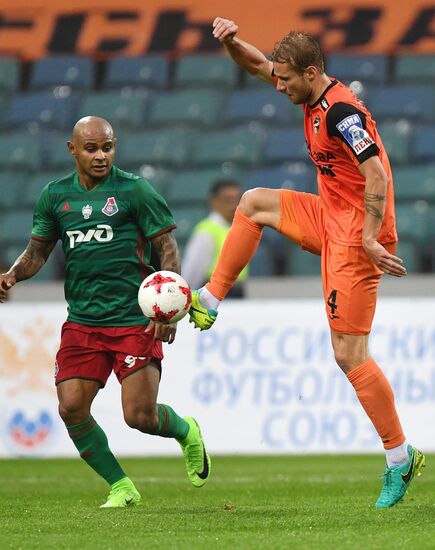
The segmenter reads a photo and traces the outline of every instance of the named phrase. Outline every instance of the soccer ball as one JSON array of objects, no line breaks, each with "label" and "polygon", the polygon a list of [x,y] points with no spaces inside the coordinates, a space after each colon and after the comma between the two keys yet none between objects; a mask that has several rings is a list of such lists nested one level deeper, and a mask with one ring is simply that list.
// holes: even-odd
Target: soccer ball
[{"label": "soccer ball", "polygon": [[159,271],[153,273],[143,280],[138,293],[138,300],[140,308],[146,317],[153,321],[164,324],[169,324],[174,323],[182,319],[187,313],[191,304],[191,291],[187,282],[177,273],[170,271]]}]

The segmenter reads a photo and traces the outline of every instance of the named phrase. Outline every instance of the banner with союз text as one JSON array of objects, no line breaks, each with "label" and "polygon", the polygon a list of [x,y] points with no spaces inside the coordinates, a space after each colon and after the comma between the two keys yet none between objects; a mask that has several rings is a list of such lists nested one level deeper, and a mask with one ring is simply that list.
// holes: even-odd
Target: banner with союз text
[{"label": "banner with \u0441\u043e\u044e\u0437 text", "polygon": [[121,3],[117,0],[75,0],[71,2],[44,0],[2,0],[0,7],[0,55],[16,56],[28,61],[49,55],[69,54],[89,55],[102,59],[118,55],[140,55],[159,52],[179,53],[212,51],[223,52],[223,47],[212,37],[211,26],[216,16],[234,19],[240,26],[240,36],[265,52],[271,52],[276,41],[293,29],[307,32],[318,38],[325,52],[339,51],[389,54],[397,52],[435,53],[435,5],[423,0],[409,2],[388,0],[269,0],[266,7],[262,0],[217,0],[211,3],[200,0],[125,0]]},{"label": "banner with \u0441\u043e\u044e\u0437 text", "polygon": [[[322,301],[296,301],[227,302],[222,305],[216,325],[208,332],[194,331],[186,320],[180,321],[176,342],[166,350],[159,401],[172,405],[181,415],[193,415],[199,420],[211,453],[310,453],[381,452],[381,444],[355,397],[352,388],[333,360],[328,329]],[[77,456],[58,415],[53,378],[61,325],[65,317],[65,306],[52,304],[20,305],[9,303],[0,306],[0,456]],[[434,416],[435,408],[435,299],[384,299],[379,303],[370,348],[393,385],[403,426],[409,441],[427,451],[435,451],[435,423],[423,421]],[[107,386],[97,395],[92,414],[106,431],[113,451],[120,455],[179,454],[179,448],[175,441],[144,435],[127,427],[122,420],[119,386],[113,374]]]}]

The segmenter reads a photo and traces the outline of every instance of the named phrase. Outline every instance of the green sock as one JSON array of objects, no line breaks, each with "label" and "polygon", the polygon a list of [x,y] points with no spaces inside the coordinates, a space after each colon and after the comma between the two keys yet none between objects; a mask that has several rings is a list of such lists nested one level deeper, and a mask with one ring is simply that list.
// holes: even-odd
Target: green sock
[{"label": "green sock", "polygon": [[81,458],[103,478],[111,485],[118,481],[126,476],[120,465],[111,451],[108,445],[107,435],[91,416],[89,418],[79,424],[71,426],[66,426],[70,437],[80,454]]},{"label": "green sock", "polygon": [[162,404],[157,404],[157,409],[159,417],[159,425],[154,435],[158,435],[162,437],[170,438],[174,438],[178,440],[183,439],[186,437],[189,430],[189,425],[182,417],[178,416],[170,406]]}]

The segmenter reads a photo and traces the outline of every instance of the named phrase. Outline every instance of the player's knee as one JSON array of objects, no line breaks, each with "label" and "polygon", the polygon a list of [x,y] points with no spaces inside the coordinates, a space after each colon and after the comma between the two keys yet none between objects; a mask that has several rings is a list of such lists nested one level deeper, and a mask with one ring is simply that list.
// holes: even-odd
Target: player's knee
[{"label": "player's knee", "polygon": [[75,400],[70,400],[68,401],[63,401],[59,403],[59,414],[63,421],[67,426],[78,424],[89,418],[90,414],[90,410],[88,406],[79,401]]},{"label": "player's knee", "polygon": [[156,432],[158,428],[159,421],[157,413],[154,407],[149,409],[145,408],[139,408],[133,407],[124,411],[124,419],[127,425],[132,428],[140,431],[144,433],[152,434]]},{"label": "player's knee", "polygon": [[344,348],[337,347],[339,349],[334,349],[335,359],[338,366],[342,369],[344,373],[347,373],[358,366],[364,362],[365,358],[352,350],[350,351]]},{"label": "player's knee", "polygon": [[258,212],[261,207],[261,200],[260,195],[261,189],[255,188],[245,192],[242,197],[239,204],[239,209],[246,217],[250,218]]}]

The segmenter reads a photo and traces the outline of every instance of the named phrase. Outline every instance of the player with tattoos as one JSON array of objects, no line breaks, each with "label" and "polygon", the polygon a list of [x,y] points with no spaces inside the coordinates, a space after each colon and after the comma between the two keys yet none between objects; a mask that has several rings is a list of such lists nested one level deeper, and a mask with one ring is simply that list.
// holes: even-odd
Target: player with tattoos
[{"label": "player with tattoos", "polygon": [[381,494],[376,503],[376,508],[389,508],[402,499],[413,478],[420,473],[425,461],[423,454],[406,442],[395,406],[392,388],[369,351],[368,341],[376,305],[378,284],[383,273],[399,277],[407,275],[402,260],[394,254],[397,242],[392,175],[389,161],[371,114],[350,89],[325,73],[323,57],[319,44],[308,34],[292,31],[276,44],[270,61],[258,49],[238,37],[238,25],[230,20],[218,17],[213,23],[213,36],[224,45],[233,60],[251,74],[272,85],[293,103],[300,105],[304,113],[304,130],[309,154],[317,169],[318,195],[281,189],[254,188],[243,195],[211,279],[203,288],[193,293],[190,315],[195,325],[202,329],[209,329],[217,317],[217,307],[255,252],[265,226],[272,227],[306,250],[321,256],[321,270],[325,304],[336,361],[354,388],[361,404],[377,431],[385,447],[387,465]]},{"label": "player with tattoos", "polygon": [[116,141],[111,125],[104,119],[90,116],[79,120],[74,127],[68,149],[75,161],[76,171],[45,186],[35,206],[32,233],[28,246],[7,273],[0,275],[0,302],[4,301],[8,290],[18,282],[34,276],[44,264],[55,246],[57,239],[61,239],[66,260],[65,295],[68,305],[68,317],[62,328],[61,343],[57,354],[55,379],[59,404],[59,413],[80,456],[112,487],[103,508],[115,508],[140,505],[141,496],[110,450],[106,435],[90,414],[92,402],[113,370],[121,385],[121,395],[124,418],[128,425],[144,433],[176,439],[182,448],[189,478],[196,488],[204,485],[210,473],[210,462],[196,421],[191,417],[181,418],[170,406],[156,403],[161,374],[162,342],[173,343],[177,326],[154,324],[144,317],[138,306],[137,292],[141,282],[153,268],[149,265],[152,246],[160,258],[161,269],[180,272],[179,252],[172,230],[176,225],[165,201],[146,180],[113,166]]}]

